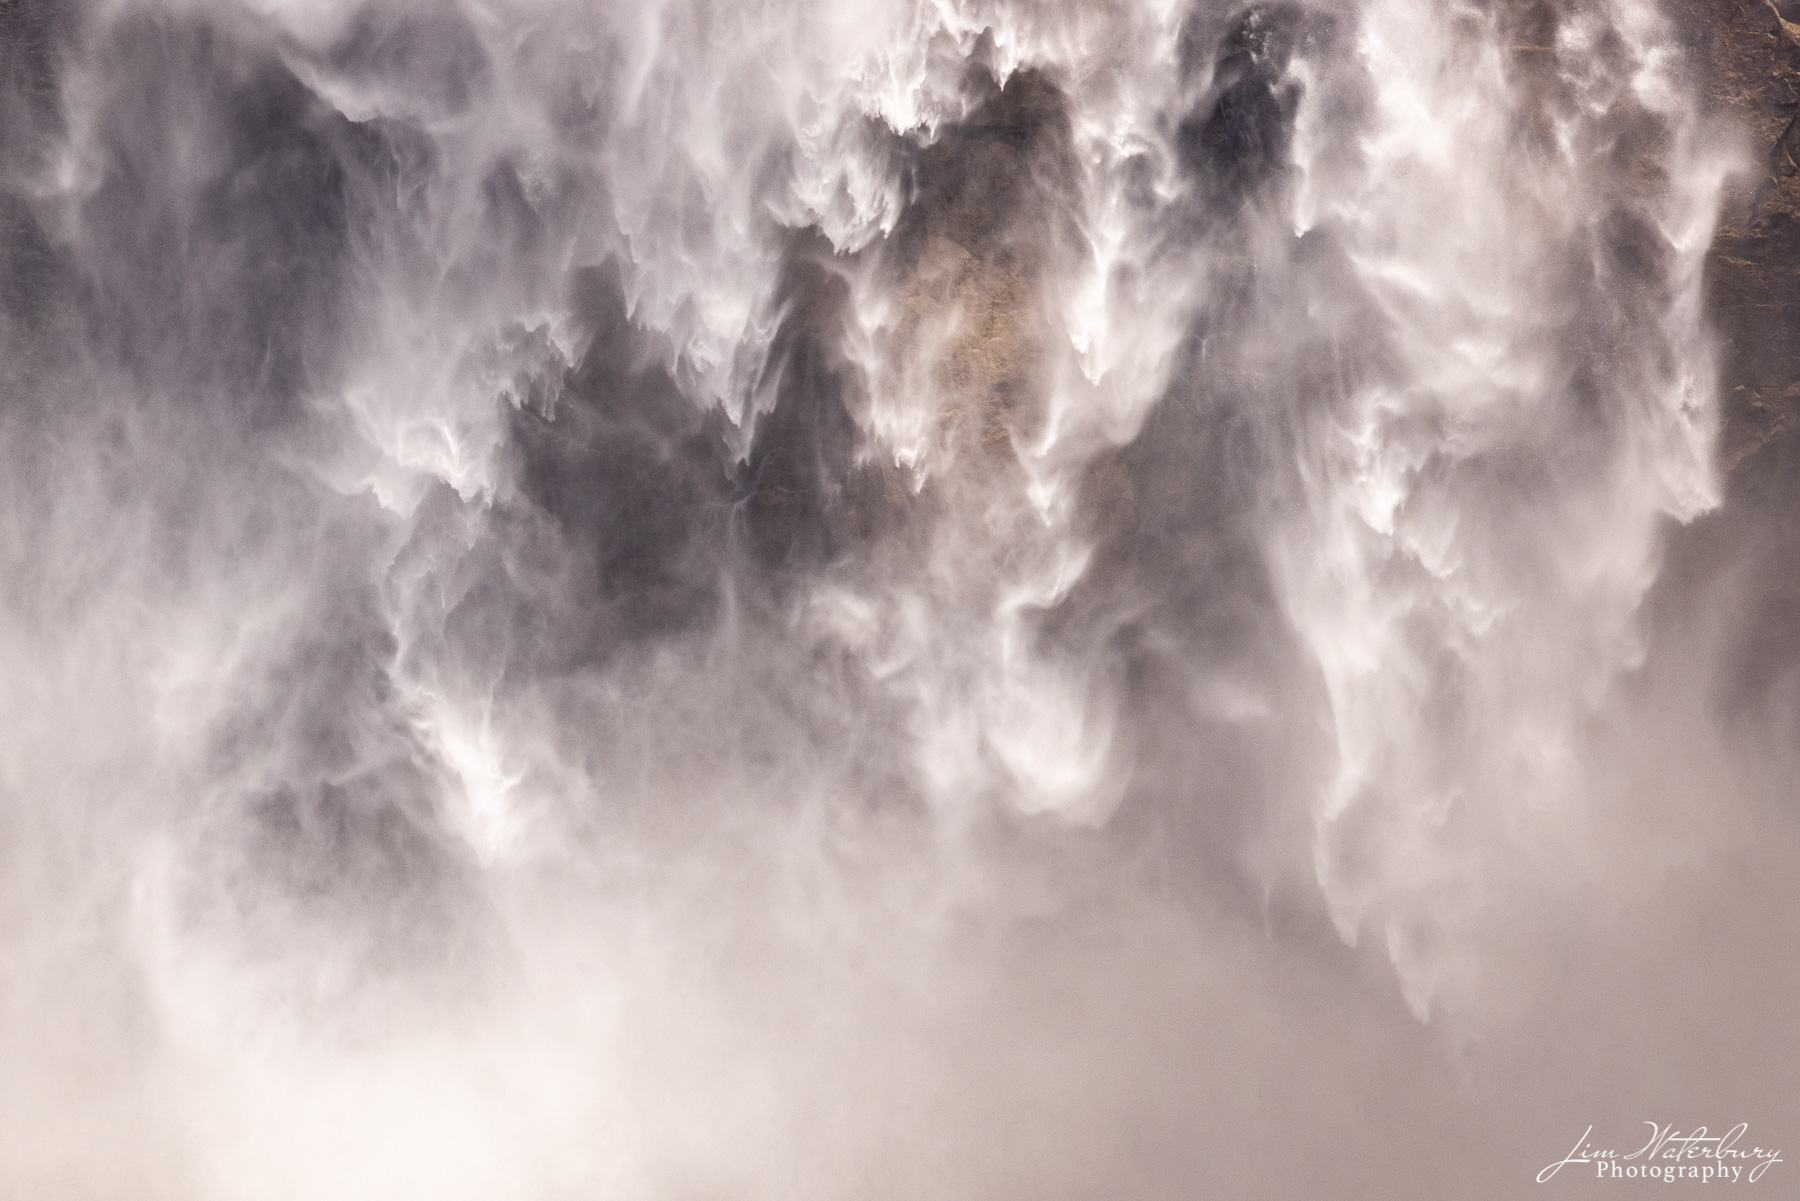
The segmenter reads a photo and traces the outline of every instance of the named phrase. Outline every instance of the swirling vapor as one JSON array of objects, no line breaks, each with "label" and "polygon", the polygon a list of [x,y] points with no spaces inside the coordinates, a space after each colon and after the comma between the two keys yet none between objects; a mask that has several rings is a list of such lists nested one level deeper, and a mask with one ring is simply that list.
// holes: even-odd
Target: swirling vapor
[{"label": "swirling vapor", "polygon": [[1644,1120],[1800,1131],[1792,1090],[1799,648],[1776,641],[1743,666],[1760,581],[1790,573],[1763,532],[1780,502],[1734,499],[1718,465],[1720,348],[1707,316],[1706,255],[1747,153],[1705,106],[1685,27],[1651,0],[90,0],[0,3],[0,347],[0,1196],[27,1198],[1515,1197],[1588,1123],[1629,1134]]}]

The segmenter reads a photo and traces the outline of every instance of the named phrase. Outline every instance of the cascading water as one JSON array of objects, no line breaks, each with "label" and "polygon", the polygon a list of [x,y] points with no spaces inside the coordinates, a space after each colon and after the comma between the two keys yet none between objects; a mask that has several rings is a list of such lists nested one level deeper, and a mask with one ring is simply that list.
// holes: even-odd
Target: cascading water
[{"label": "cascading water", "polygon": [[[1799,857],[1791,814],[1758,790],[1788,765],[1766,747],[1746,773],[1674,661],[1705,637],[1645,620],[1670,531],[1718,506],[1716,352],[1704,317],[1703,264],[1737,155],[1697,104],[1694,62],[1654,0],[1362,0],[1352,3],[814,0],[16,0],[4,6],[4,411],[0,418],[0,1127],[0,1195],[39,1198],[1292,1196],[1382,1186],[1393,1196],[1511,1196],[1588,1121],[1779,1122],[1797,1116],[1769,1082],[1788,919],[1764,904]],[[1683,950],[1698,896],[1728,967],[1623,1031],[1599,1022]],[[1619,1064],[1711,1018],[1733,1027],[1688,1075]]]}]

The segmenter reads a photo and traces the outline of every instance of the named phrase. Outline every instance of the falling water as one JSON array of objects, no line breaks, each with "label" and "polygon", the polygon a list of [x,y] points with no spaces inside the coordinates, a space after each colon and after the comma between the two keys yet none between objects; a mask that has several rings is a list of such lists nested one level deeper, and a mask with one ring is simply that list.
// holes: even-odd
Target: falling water
[{"label": "falling water", "polygon": [[[1704,604],[1648,620],[1670,537],[1718,506],[1716,369],[1701,276],[1737,151],[1699,110],[1693,62],[1656,2],[1085,0],[15,0],[3,6],[0,579],[0,1195],[23,1198],[495,1198],[1295,1196],[1378,1181],[1393,1196],[1512,1196],[1589,1121],[1778,1122],[1775,994],[1794,826],[1755,782],[1788,769],[1773,749],[1747,753],[1706,716]],[[1610,1017],[1693,949],[1689,916],[1722,878],[1739,881],[1703,918],[1715,973],[1624,1029]],[[1639,1059],[1719,1022],[1685,1075]]]}]

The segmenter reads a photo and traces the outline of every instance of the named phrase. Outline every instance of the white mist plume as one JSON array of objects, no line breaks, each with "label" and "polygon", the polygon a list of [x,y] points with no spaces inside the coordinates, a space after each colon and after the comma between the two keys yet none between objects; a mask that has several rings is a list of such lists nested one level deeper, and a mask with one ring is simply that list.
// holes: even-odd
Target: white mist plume
[{"label": "white mist plume", "polygon": [[[1642,1105],[1735,1106],[1677,1121],[1781,1121],[1768,997],[1792,982],[1778,882],[1797,860],[1782,752],[1718,725],[1698,685],[1724,655],[1687,593],[1654,638],[1645,617],[1671,530],[1717,507],[1715,369],[1700,276],[1729,171],[1672,25],[1651,0],[1555,5],[1384,0],[1352,4],[464,0],[15,0],[0,171],[7,206],[0,469],[0,1196],[221,1198],[1293,1196],[1314,1192],[1510,1196],[1587,1121],[1640,1121]],[[1628,1029],[1593,1026],[1689,946],[1694,897],[1715,899],[1714,969]],[[1685,1076],[1617,1064],[1722,1005],[1737,1019]]]}]

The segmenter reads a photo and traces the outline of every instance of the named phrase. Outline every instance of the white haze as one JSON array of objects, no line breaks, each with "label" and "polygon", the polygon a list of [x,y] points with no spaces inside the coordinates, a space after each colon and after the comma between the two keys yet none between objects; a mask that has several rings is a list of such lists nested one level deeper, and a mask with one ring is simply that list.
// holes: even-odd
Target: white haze
[{"label": "white haze", "polygon": [[0,479],[0,1197],[26,1199],[1515,1197],[1591,1123],[1629,1145],[1645,1119],[1796,1138],[1794,668],[1745,704],[1725,705],[1747,577],[1731,565],[1670,577],[1669,546],[1727,531],[1703,260],[1740,154],[1699,112],[1695,66],[1651,0],[1106,3],[1102,0],[97,0],[11,4],[0,158],[6,204]]}]

